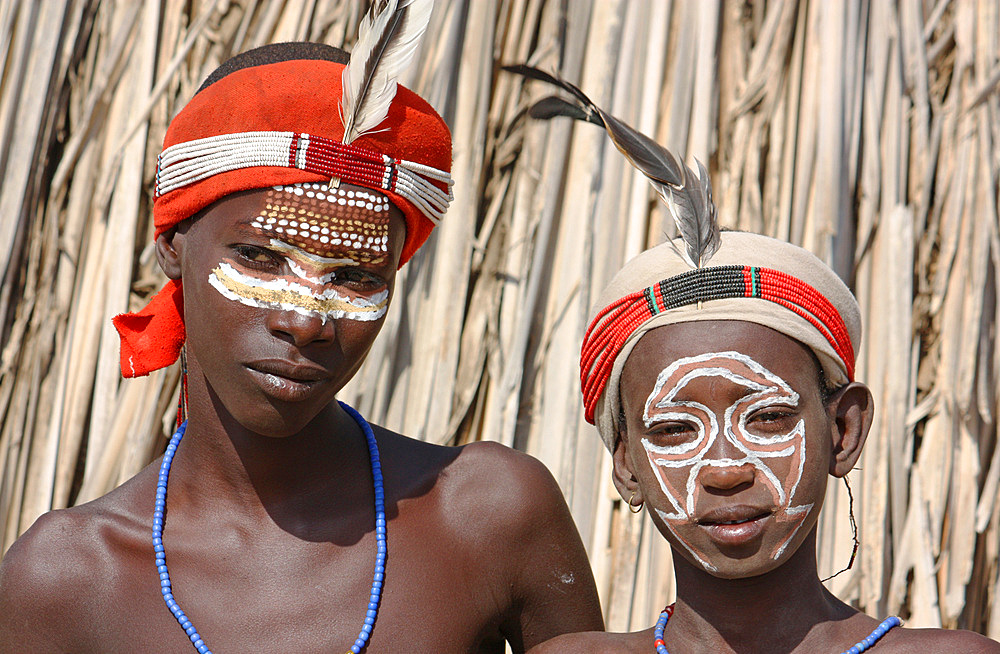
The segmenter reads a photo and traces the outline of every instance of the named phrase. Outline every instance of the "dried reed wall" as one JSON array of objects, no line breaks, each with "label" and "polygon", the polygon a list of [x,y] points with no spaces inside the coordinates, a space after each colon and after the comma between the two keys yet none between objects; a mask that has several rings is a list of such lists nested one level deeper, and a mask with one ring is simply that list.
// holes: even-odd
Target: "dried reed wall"
[{"label": "dried reed wall", "polygon": [[[561,483],[590,552],[611,630],[646,627],[673,592],[668,549],[646,517],[630,515],[610,484],[609,458],[581,414],[576,363],[591,300],[625,260],[672,231],[644,182],[592,125],[530,122],[522,114],[527,102],[549,92],[498,71],[498,64],[528,61],[577,82],[598,104],[680,153],[709,165],[723,224],[774,235],[804,245],[832,264],[857,291],[867,327],[858,375],[872,386],[879,412],[861,463],[851,477],[862,548],[854,568],[829,582],[835,593],[874,614],[899,613],[913,626],[960,626],[1000,637],[1000,610],[991,610],[1000,587],[1000,453],[997,438],[999,352],[995,345],[998,312],[1000,132],[1000,8],[999,0],[792,1],[446,0],[436,6],[428,38],[406,83],[427,97],[454,128],[456,199],[443,225],[402,274],[389,319],[364,368],[343,394],[375,422],[441,444],[492,438],[544,459]],[[305,39],[349,46],[364,7],[355,0],[2,0],[0,15],[0,552],[42,512],[95,498],[126,479],[159,453],[171,423],[179,378],[176,368],[123,383],[110,316],[141,305],[163,280],[150,249],[150,184],[165,126],[210,70],[235,52],[268,42]],[[846,489],[833,484],[818,532],[821,570],[830,573],[846,565],[852,545]]]}]

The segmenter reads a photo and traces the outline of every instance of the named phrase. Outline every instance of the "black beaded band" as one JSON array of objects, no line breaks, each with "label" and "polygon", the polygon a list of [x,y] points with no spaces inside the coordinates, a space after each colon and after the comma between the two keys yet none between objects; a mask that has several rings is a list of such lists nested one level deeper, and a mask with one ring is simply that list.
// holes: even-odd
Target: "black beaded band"
[{"label": "black beaded band", "polygon": [[658,282],[644,291],[652,315],[678,307],[694,304],[700,301],[738,297],[759,297],[759,269],[751,268],[752,287],[748,295],[746,267],[736,265],[697,269]]}]

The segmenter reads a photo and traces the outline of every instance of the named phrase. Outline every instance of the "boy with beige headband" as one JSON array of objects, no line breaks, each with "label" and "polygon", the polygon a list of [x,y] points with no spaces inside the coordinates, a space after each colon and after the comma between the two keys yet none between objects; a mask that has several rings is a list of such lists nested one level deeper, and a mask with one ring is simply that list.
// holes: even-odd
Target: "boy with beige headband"
[{"label": "boy with beige headband", "polygon": [[[567,631],[603,628],[596,593],[583,548],[556,483],[539,462],[496,444],[476,443],[459,449],[430,445],[370,424],[335,396],[362,363],[383,322],[392,296],[396,270],[415,252],[448,206],[452,142],[446,124],[423,99],[376,76],[372,87],[391,96],[358,112],[354,72],[367,66],[373,40],[361,36],[349,63],[344,52],[316,44],[279,44],[244,53],[221,66],[170,125],[159,161],[154,212],[157,257],[170,282],[144,310],[114,320],[122,336],[122,372],[131,377],[170,364],[186,351],[183,415],[164,456],[117,489],[89,504],[46,514],[11,548],[0,567],[0,652],[503,652],[505,640],[516,653]],[[408,30],[413,15],[399,21]]]},{"label": "boy with beige headband", "polygon": [[533,650],[536,654],[634,652],[685,654],[766,653],[855,654],[872,649],[881,654],[922,652],[996,654],[1000,645],[973,632],[901,628],[898,617],[877,621],[842,602],[823,587],[816,570],[816,525],[829,477],[844,477],[856,463],[869,430],[874,409],[871,392],[854,377],[855,355],[861,339],[860,310],[852,293],[830,268],[803,248],[751,233],[719,232],[705,168],[696,174],[651,140],[599,109],[578,88],[535,69],[515,66],[514,71],[561,86],[573,98],[549,97],[531,109],[535,117],[569,116],[602,125],[622,153],[650,179],[677,222],[682,238],[654,247],[627,263],[598,298],[582,347],[580,370],[586,420],[594,423],[612,455],[614,484],[632,508],[646,507],[654,524],[671,546],[678,598],[649,630],[624,634],[588,633],[558,637]]}]

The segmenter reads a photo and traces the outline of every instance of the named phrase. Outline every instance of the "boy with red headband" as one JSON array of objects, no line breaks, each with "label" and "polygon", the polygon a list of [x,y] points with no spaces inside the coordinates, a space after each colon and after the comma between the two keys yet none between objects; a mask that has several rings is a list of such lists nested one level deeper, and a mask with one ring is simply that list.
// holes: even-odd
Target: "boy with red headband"
[{"label": "boy with red headband", "polygon": [[391,300],[396,270],[416,251],[447,207],[450,195],[451,134],[427,102],[395,82],[383,116],[349,108],[355,89],[344,52],[316,44],[280,44],[238,55],[215,72],[169,126],[158,167],[154,211],[157,257],[170,282],[142,311],[114,319],[122,338],[122,372],[131,377],[186,359],[186,415],[162,458],[114,491],[89,504],[46,514],[10,549],[0,568],[0,652],[503,652],[506,640],[517,653],[563,632],[602,628],[596,592],[583,548],[556,483],[539,462],[489,442],[453,449],[419,442],[370,424],[334,396],[357,371],[379,330]]},{"label": "boy with red headband", "polygon": [[557,637],[532,650],[532,654],[576,653],[721,654],[856,654],[873,649],[879,654],[941,653],[998,654],[1000,645],[972,632],[902,628],[895,616],[879,621],[852,608],[826,590],[816,572],[816,525],[829,477],[842,478],[855,466],[872,422],[873,401],[869,388],[854,379],[855,357],[861,334],[860,310],[852,293],[830,268],[804,249],[758,234],[719,231],[709,181],[703,166],[696,174],[666,150],[597,107],[577,87],[525,65],[514,71],[561,86],[572,96],[542,99],[531,111],[536,117],[569,116],[602,125],[629,161],[648,176],[678,224],[680,238],[645,251],[622,267],[599,297],[581,350],[580,371],[586,420],[594,424],[612,455],[614,484],[636,513],[644,507],[671,548],[678,599],[664,610],[654,628],[627,634],[585,633]]}]

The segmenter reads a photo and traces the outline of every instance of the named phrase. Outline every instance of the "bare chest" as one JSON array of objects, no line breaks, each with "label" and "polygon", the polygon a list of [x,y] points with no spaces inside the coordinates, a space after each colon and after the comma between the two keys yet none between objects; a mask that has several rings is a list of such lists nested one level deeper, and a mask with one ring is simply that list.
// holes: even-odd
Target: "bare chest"
[{"label": "bare chest", "polygon": [[[184,538],[168,538],[167,561],[173,595],[209,648],[217,654],[229,652],[347,652],[358,636],[369,608],[376,554],[375,534],[367,532],[354,542],[306,542],[296,539],[230,538],[214,550]],[[500,624],[509,608],[501,590],[503,583],[489,563],[429,519],[420,524],[401,515],[389,524],[387,560],[381,600],[366,652],[503,652]],[[88,637],[79,651],[147,651],[187,653],[196,651],[188,636],[164,603],[150,543],[148,556],[132,551],[98,596],[78,599],[91,603]]]}]

